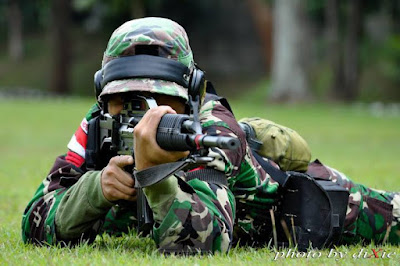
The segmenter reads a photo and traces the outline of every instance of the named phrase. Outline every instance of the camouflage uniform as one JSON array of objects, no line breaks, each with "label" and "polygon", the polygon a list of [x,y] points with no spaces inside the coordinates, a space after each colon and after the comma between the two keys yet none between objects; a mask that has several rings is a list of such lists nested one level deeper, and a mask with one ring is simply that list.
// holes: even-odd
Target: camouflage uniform
[{"label": "camouflage uniform", "polygon": [[346,217],[344,227],[345,227],[343,243],[356,243],[362,240],[368,241],[372,240],[376,243],[381,243],[387,241],[393,244],[400,244],[400,193],[389,192],[368,188],[362,185],[354,183],[344,174],[328,166],[323,165],[320,161],[316,160],[309,165],[307,173],[312,176],[323,178],[335,182],[348,190],[350,194],[347,209]]},{"label": "camouflage uniform", "polygon": [[[270,210],[277,202],[279,194],[279,184],[262,169],[253,156],[243,133],[233,115],[219,100],[206,97],[200,111],[200,116],[203,132],[207,134],[237,137],[240,142],[239,148],[234,151],[215,148],[209,149],[209,155],[215,159],[204,168],[225,173],[228,185],[209,183],[196,179],[186,181],[187,172],[174,175],[168,178],[176,183],[177,188],[172,195],[172,200],[162,206],[166,213],[162,215],[155,214],[156,223],[153,229],[153,238],[162,251],[181,251],[200,250],[205,252],[228,251],[233,243],[260,245],[268,243],[271,236],[270,227]],[[69,150],[66,156],[60,156],[47,177],[41,184],[25,210],[22,222],[22,235],[24,242],[32,242],[41,244],[76,243],[82,240],[93,240],[98,233],[105,232],[118,235],[136,226],[136,207],[112,204],[103,198],[99,181],[100,171],[85,171],[84,150],[86,146],[85,131],[88,120],[98,114],[99,107],[95,105],[87,114],[68,146]],[[399,243],[400,194],[373,190],[353,183],[341,173],[316,161],[310,165],[309,174],[333,180],[351,192],[345,226],[347,244],[361,239],[383,241],[387,232],[390,243]],[[186,34],[180,26],[170,20],[147,18],[126,23],[113,33],[103,59],[103,65],[115,57],[135,54],[134,45],[140,41],[144,44],[156,44],[160,46],[160,55],[179,61],[192,69],[193,60]],[[104,88],[101,96],[117,92],[136,90],[155,92],[187,98],[186,90],[175,83],[163,81],[153,81],[146,78],[111,82]],[[60,216],[70,220],[72,233],[62,235]],[[64,215],[66,206],[71,203],[80,206],[80,215]],[[273,166],[278,167],[274,162],[269,161]]]}]

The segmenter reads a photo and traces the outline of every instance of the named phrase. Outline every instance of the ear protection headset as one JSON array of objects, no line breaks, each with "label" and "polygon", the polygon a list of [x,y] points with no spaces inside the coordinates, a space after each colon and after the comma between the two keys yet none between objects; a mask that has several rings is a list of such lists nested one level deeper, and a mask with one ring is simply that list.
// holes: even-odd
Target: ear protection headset
[{"label": "ear protection headset", "polygon": [[190,69],[183,64],[177,61],[158,56],[142,54],[139,55],[120,57],[109,62],[101,69],[96,72],[94,76],[94,82],[96,98],[97,100],[105,85],[110,81],[134,78],[149,78],[170,81],[174,82],[188,89],[188,93],[194,100],[197,95],[201,98],[204,86],[204,72],[196,67],[195,67],[191,74]]}]

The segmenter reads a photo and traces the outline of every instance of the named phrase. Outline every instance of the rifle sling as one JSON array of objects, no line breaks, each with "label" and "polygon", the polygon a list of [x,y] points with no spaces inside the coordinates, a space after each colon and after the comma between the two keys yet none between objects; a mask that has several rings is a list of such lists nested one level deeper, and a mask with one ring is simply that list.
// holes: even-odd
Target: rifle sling
[{"label": "rifle sling", "polygon": [[208,183],[213,183],[228,186],[227,179],[224,173],[214,169],[206,168],[207,169],[202,169],[189,172],[186,175],[186,181],[189,181],[194,179],[198,179],[202,181],[204,181]]},{"label": "rifle sling", "polygon": [[[150,186],[159,182],[173,174],[181,170],[186,167],[190,163],[187,161],[177,161],[179,162],[168,163],[148,168],[141,171],[134,171],[135,181],[135,188],[141,188]],[[197,179],[210,183],[214,183],[223,185],[227,186],[227,182],[225,174],[221,172],[214,169],[201,169],[199,170],[193,171],[186,173],[186,181]]]},{"label": "rifle sling", "polygon": [[147,168],[143,170],[139,171],[134,171],[135,183],[135,188],[141,188],[150,186],[159,182],[173,174],[181,170],[191,162],[185,161],[179,161],[177,162],[167,163]]}]

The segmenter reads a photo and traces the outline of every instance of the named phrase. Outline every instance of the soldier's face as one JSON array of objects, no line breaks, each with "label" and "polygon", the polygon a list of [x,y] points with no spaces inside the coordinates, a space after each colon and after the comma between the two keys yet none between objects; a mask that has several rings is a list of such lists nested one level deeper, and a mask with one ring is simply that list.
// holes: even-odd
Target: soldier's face
[{"label": "soldier's face", "polygon": [[121,96],[116,94],[117,95],[112,95],[109,99],[107,105],[108,110],[109,114],[113,115],[117,115],[118,114],[122,111],[123,107],[123,101]]},{"label": "soldier's face", "polygon": [[[160,94],[145,93],[141,93],[141,95],[150,97],[154,98],[159,106],[162,105],[167,105],[171,107],[173,109],[179,114],[184,114],[185,112],[185,106],[184,102],[180,98],[172,96]],[[123,100],[121,96],[117,94],[111,96],[110,97],[107,104],[109,114],[112,115],[116,115],[120,113],[123,109]]]}]

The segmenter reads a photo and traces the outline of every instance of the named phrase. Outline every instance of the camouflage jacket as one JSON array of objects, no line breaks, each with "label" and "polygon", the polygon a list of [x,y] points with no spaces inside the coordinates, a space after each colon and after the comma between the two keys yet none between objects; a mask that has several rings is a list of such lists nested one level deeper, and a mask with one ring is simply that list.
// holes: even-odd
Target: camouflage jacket
[{"label": "camouflage jacket", "polygon": [[[200,117],[204,133],[237,137],[240,142],[239,148],[233,151],[213,148],[209,150],[209,155],[216,159],[206,166],[224,173],[228,182],[227,186],[205,182],[197,179],[186,181],[185,175],[177,177],[179,191],[168,208],[167,214],[161,223],[154,226],[153,237],[157,245],[164,250],[184,250],[192,248],[208,251],[226,251],[238,241],[242,244],[262,245],[268,243],[271,237],[270,226],[270,210],[276,203],[279,196],[279,184],[262,169],[253,156],[243,133],[231,112],[219,100],[208,100],[202,107]],[[118,235],[136,226],[136,207],[103,203],[84,215],[93,217],[86,221],[79,235],[68,238],[58,236],[56,218],[57,212],[65,202],[74,201],[80,205],[79,199],[72,198],[70,192],[80,187],[81,191],[85,191],[82,183],[97,174],[85,170],[84,154],[87,137],[87,123],[99,109],[95,104],[90,110],[69,143],[67,156],[59,156],[49,174],[41,184],[24,212],[22,223],[22,235],[24,242],[55,244],[60,243],[76,243],[82,240],[92,241],[96,235],[102,232]],[[400,198],[398,194],[374,190],[353,183],[343,174],[318,162],[313,162],[309,168],[309,174],[318,176],[335,181],[350,191],[350,197],[345,224],[346,242],[353,242],[362,239],[379,241],[388,240],[392,243],[400,243],[398,234]],[[100,195],[88,195],[93,198]],[[278,166],[270,161],[273,166]]]}]

